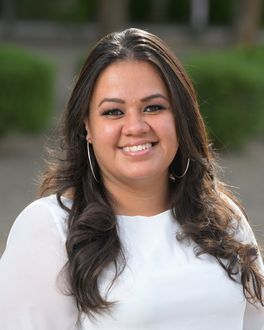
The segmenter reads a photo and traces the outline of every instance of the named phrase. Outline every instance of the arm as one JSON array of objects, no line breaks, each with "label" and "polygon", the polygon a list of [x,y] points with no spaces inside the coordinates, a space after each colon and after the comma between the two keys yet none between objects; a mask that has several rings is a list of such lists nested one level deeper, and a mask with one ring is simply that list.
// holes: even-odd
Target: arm
[{"label": "arm", "polygon": [[[257,307],[247,302],[246,305],[244,316],[243,330],[264,330],[264,307],[259,304]],[[234,203],[230,201],[230,202],[234,208],[240,219],[240,222],[237,230],[236,237],[240,242],[246,243],[250,243],[257,246],[257,243],[253,232],[247,220],[238,207]],[[259,250],[259,255],[256,262],[263,276],[264,276],[264,270],[263,261]],[[262,288],[263,294],[264,296],[264,288]]]},{"label": "arm", "polygon": [[264,308],[262,307],[257,308],[249,303],[247,302],[245,311],[244,318],[243,330],[264,330]]},{"label": "arm", "polygon": [[72,297],[64,295],[60,290],[64,288],[62,277],[57,277],[67,260],[63,239],[59,233],[53,217],[46,206],[35,202],[25,209],[17,219],[10,232],[6,249],[0,261],[0,320],[1,328],[8,330],[45,330],[43,329],[55,330],[62,329],[67,330],[74,329],[78,315],[75,302]]},{"label": "arm", "polygon": [[[244,317],[244,325],[243,330],[264,330],[264,307],[260,305],[257,307],[247,302]],[[242,221],[241,219],[241,224],[243,227],[242,231],[243,241],[248,242],[250,242],[256,245],[257,245],[257,243],[252,230],[245,218],[243,217]],[[262,258],[260,252],[257,260],[256,261],[260,270],[264,277],[264,268]],[[264,295],[264,288],[262,288],[263,293]]]}]

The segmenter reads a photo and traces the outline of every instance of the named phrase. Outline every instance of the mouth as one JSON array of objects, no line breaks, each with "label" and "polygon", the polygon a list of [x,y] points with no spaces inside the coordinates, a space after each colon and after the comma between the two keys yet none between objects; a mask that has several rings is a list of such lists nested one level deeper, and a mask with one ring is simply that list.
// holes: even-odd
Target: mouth
[{"label": "mouth", "polygon": [[148,150],[152,148],[156,143],[152,142],[152,143],[149,142],[147,143],[136,145],[126,146],[122,147],[122,150],[125,152],[138,152]]}]

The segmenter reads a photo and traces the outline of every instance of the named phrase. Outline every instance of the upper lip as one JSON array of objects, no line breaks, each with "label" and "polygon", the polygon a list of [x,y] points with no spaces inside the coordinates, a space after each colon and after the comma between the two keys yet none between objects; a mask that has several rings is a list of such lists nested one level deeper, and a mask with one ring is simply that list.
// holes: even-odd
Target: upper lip
[{"label": "upper lip", "polygon": [[142,145],[149,143],[152,144],[156,144],[157,142],[158,141],[148,140],[138,140],[140,141],[135,141],[125,144],[122,145],[118,148],[130,147]]}]

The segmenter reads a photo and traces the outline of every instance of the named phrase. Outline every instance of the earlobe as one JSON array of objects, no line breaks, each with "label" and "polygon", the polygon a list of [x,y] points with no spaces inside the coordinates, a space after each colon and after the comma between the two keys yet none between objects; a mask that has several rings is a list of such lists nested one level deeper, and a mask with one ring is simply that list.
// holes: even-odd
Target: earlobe
[{"label": "earlobe", "polygon": [[89,131],[90,133],[89,127],[88,120],[85,120],[84,123],[86,131],[86,139],[88,143],[91,143],[91,137]]}]

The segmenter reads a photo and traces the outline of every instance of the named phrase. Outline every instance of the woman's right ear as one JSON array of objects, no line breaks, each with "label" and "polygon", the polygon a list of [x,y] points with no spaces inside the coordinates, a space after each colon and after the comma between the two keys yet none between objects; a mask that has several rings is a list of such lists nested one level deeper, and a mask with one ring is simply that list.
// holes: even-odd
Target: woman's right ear
[{"label": "woman's right ear", "polygon": [[90,132],[88,120],[87,118],[84,122],[85,127],[86,131],[86,138],[87,142],[91,143],[91,137],[89,132]]}]

